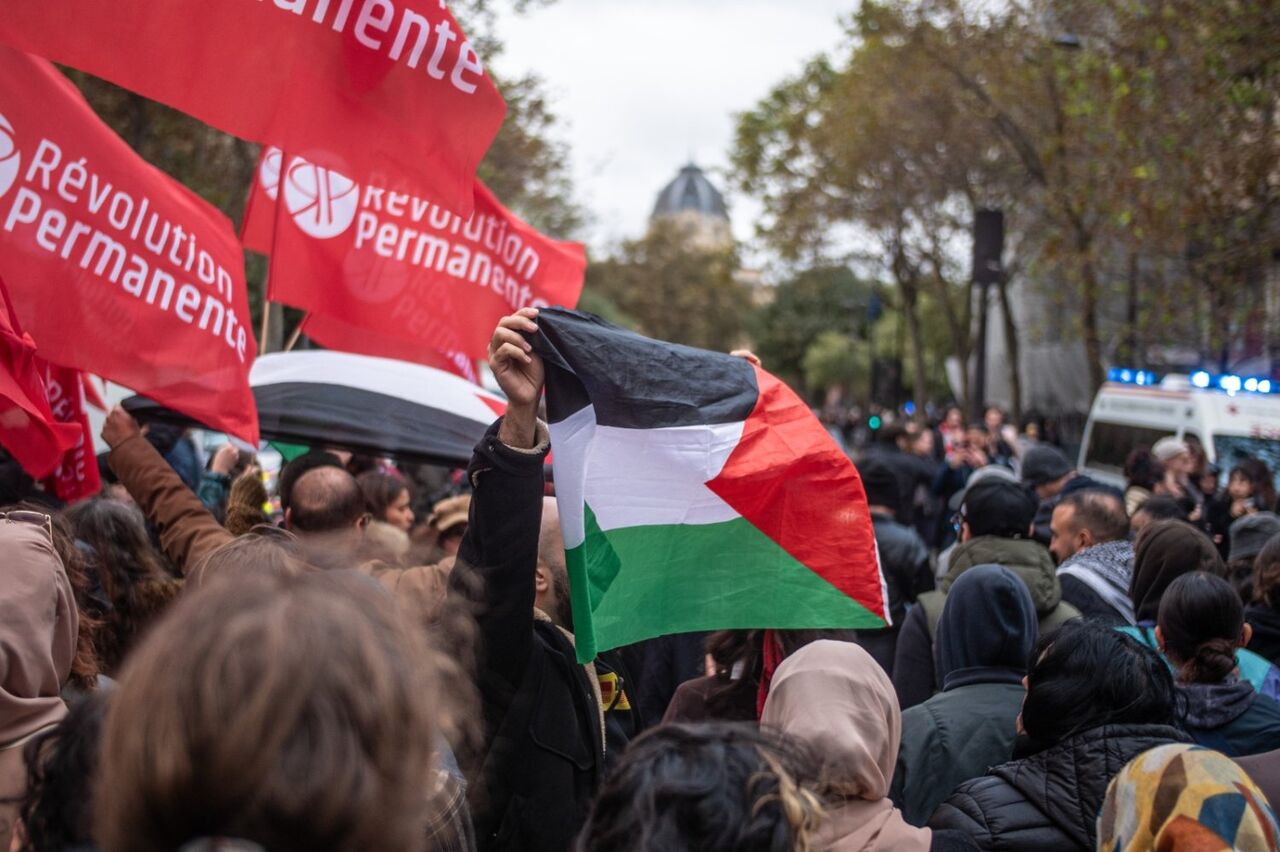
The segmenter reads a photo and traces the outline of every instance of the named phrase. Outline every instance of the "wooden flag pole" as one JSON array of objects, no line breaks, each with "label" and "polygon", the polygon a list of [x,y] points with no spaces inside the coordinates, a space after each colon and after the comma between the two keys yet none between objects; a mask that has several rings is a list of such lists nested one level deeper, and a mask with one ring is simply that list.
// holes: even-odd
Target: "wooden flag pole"
[{"label": "wooden flag pole", "polygon": [[259,348],[258,354],[260,356],[266,353],[267,343],[267,337],[269,324],[271,305],[270,301],[264,297],[260,327]]},{"label": "wooden flag pole", "polygon": [[306,320],[308,315],[304,313],[303,317],[299,321],[282,351],[286,352],[290,352],[294,347],[298,341],[302,333],[303,326]]}]

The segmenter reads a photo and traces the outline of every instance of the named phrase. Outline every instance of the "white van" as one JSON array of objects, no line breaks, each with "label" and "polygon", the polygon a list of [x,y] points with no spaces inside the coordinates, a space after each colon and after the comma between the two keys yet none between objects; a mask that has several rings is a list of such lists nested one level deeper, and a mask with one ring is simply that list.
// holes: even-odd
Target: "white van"
[{"label": "white van", "polygon": [[1125,488],[1123,469],[1126,457],[1135,447],[1151,447],[1158,440],[1169,435],[1199,440],[1209,460],[1221,467],[1223,483],[1230,468],[1243,456],[1253,456],[1265,462],[1273,472],[1280,470],[1280,383],[1267,378],[1214,375],[1202,371],[1186,375],[1171,375],[1160,379],[1148,371],[1113,368],[1093,403],[1084,434],[1077,466],[1094,479]]}]

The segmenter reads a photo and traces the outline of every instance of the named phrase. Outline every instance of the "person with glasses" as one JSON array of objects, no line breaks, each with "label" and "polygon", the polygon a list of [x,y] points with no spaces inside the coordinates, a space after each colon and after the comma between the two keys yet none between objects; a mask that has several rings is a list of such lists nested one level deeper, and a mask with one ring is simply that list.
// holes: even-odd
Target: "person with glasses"
[{"label": "person with glasses", "polygon": [[0,513],[0,590],[0,849],[8,849],[19,803],[25,791],[26,770],[23,758],[24,745],[42,732],[56,725],[68,712],[60,693],[69,678],[77,649],[79,617],[71,582],[54,546],[51,516],[38,512],[15,510]]},{"label": "person with glasses", "polygon": [[1070,619],[1079,617],[1079,610],[1062,600],[1062,590],[1050,552],[1030,536],[1037,503],[1019,483],[991,476],[967,488],[955,518],[961,540],[952,551],[939,591],[925,592],[919,596],[919,605],[909,612],[899,635],[893,670],[894,685],[904,709],[923,703],[938,689],[934,650],[937,627],[948,591],[961,574],[977,565],[992,564],[1008,568],[1026,584],[1036,609],[1040,636],[1047,635]]}]

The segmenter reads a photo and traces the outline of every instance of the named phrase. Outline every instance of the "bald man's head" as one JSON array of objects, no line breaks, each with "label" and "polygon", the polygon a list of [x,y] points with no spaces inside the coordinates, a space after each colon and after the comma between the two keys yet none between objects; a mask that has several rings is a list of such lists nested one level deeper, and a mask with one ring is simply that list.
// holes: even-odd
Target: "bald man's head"
[{"label": "bald man's head", "polygon": [[303,533],[312,534],[348,530],[360,524],[364,514],[363,496],[355,479],[343,468],[324,466],[307,471],[293,483],[287,521],[290,529]]}]

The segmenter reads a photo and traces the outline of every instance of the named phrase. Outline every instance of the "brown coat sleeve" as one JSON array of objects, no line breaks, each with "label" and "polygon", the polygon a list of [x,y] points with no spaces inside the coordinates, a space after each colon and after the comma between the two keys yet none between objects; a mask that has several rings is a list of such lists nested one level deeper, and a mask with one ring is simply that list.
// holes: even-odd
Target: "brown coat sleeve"
[{"label": "brown coat sleeve", "polygon": [[142,435],[127,439],[112,450],[108,458],[110,467],[150,521],[159,531],[161,546],[166,556],[184,576],[201,558],[232,539],[233,535],[223,528],[153,446]]}]

